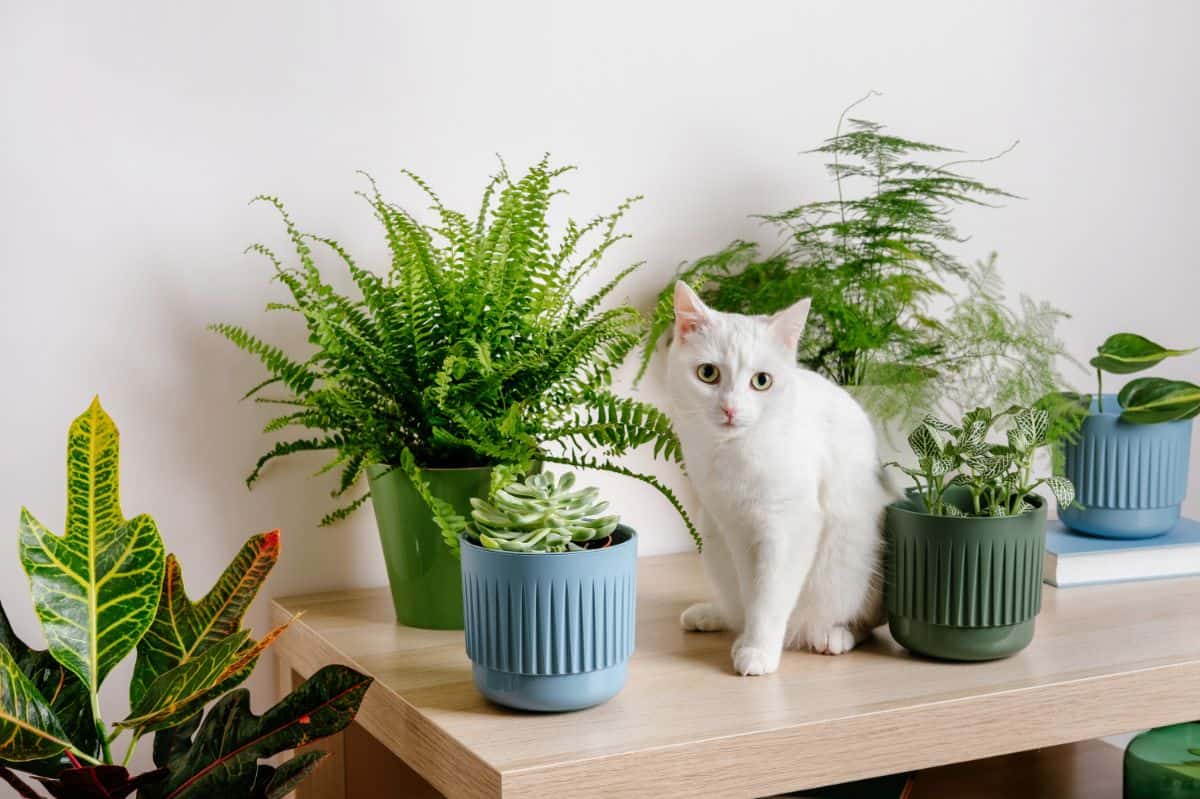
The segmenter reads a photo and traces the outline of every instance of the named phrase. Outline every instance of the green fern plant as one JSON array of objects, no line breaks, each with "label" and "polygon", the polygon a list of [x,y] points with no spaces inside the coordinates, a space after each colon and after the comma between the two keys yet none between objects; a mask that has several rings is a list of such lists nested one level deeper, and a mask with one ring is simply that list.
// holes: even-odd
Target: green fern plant
[{"label": "green fern plant", "polygon": [[[973,266],[963,263],[950,251],[963,240],[952,223],[951,212],[960,206],[984,206],[1015,196],[955,170],[967,161],[932,162],[952,157],[948,148],[894,135],[878,123],[846,117],[858,102],[843,111],[834,136],[812,152],[826,157],[836,196],[759,218],[780,231],[782,246],[767,255],[745,240],[684,266],[677,276],[695,288],[717,310],[754,314],[771,314],[805,297],[813,298],[808,324],[798,352],[798,363],[850,389],[875,416],[910,424],[938,406],[958,411],[984,404],[1030,404],[1063,385],[1055,359],[1068,356],[1054,329],[1064,312],[1023,297],[1015,308],[1008,305],[994,256]],[[673,317],[671,281],[656,303],[638,376],[645,373],[657,343],[670,330]]]},{"label": "green fern plant", "polygon": [[[404,172],[429,199],[434,221],[427,223],[385,199],[369,176],[370,190],[362,193],[382,227],[392,261],[381,273],[360,267],[337,241],[301,232],[276,197],[258,197],[279,211],[299,263],[289,266],[262,244],[248,248],[273,262],[276,277],[290,293],[290,301],[267,306],[302,317],[312,351],[297,359],[235,325],[217,324],[211,328],[262,361],[269,376],[246,395],[286,409],[266,426],[266,433],[295,428],[307,433],[279,442],[260,458],[246,481],[251,486],[270,461],[296,452],[322,450],[334,453],[324,469],[341,469],[335,497],[346,498],[370,464],[381,463],[405,470],[429,505],[449,547],[455,548],[466,521],[430,493],[421,468],[495,466],[498,485],[530,470],[537,461],[615,472],[641,480],[659,490],[682,517],[698,546],[700,539],[675,494],[654,476],[632,472],[615,460],[643,444],[668,461],[681,462],[680,445],[665,415],[652,406],[611,392],[612,373],[644,336],[644,320],[629,304],[604,309],[600,305],[639,264],[630,265],[582,301],[574,296],[582,280],[596,270],[609,249],[627,236],[616,228],[637,197],[583,224],[568,220],[560,240],[552,243],[547,217],[560,178],[573,167],[554,167],[546,156],[517,180],[503,166],[485,188],[479,212],[470,215],[448,208],[421,177]],[[314,257],[313,246],[325,247],[348,271],[359,296],[344,296],[325,279]],[[342,519],[366,502],[368,493],[351,498],[323,519],[323,526]]]}]

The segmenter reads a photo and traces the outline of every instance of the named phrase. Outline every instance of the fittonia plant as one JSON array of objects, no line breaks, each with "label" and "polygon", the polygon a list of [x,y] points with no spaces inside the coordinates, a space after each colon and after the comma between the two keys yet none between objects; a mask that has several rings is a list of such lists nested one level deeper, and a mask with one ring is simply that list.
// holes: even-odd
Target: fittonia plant
[{"label": "fittonia plant", "polygon": [[[917,458],[917,467],[911,468],[894,462],[886,465],[898,467],[913,479],[916,489],[928,513],[932,515],[997,517],[1018,515],[1033,508],[1025,499],[1042,484],[1050,489],[1062,507],[1070,506],[1075,497],[1075,489],[1070,480],[1063,476],[1033,477],[1033,457],[1038,449],[1048,445],[1049,415],[1044,409],[1014,406],[998,414],[985,407],[977,408],[964,415],[960,424],[952,425],[928,415],[909,435],[908,442]],[[945,493],[950,486],[964,486],[970,495],[970,505],[962,508],[945,500]],[[991,443],[988,436],[998,423],[1007,417],[1006,443]]]},{"label": "fittonia plant", "polygon": [[512,483],[494,492],[489,501],[472,498],[472,520],[467,532],[485,547],[516,552],[560,552],[584,549],[587,542],[601,542],[614,532],[619,522],[619,516],[604,514],[610,504],[599,499],[599,490],[593,487],[572,490],[575,483],[575,473],[566,473],[556,478],[550,471],[529,476],[525,481]]}]

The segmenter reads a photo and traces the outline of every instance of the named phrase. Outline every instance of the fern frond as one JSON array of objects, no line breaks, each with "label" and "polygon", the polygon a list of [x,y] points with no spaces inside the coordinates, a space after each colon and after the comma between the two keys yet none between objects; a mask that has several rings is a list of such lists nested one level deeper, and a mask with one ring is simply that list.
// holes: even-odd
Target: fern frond
[{"label": "fern frond", "polygon": [[[763,255],[755,245],[740,241],[683,267],[677,274],[717,310],[749,314],[770,314],[808,296],[812,302],[807,328],[798,348],[797,363],[847,388],[877,417],[909,423],[944,405],[970,408],[983,403],[1027,405],[1066,382],[1056,366],[1066,353],[1053,331],[1063,314],[1052,306],[1023,299],[1015,307],[1005,300],[1002,279],[991,261],[971,267],[953,252],[965,239],[955,228],[952,212],[962,206],[992,207],[1017,196],[957,171],[969,159],[944,160],[953,149],[892,134],[883,125],[842,115],[835,135],[810,152],[825,156],[836,195],[758,217],[780,235],[780,249]],[[667,335],[673,322],[672,286],[667,286],[657,299],[644,343],[638,380],[644,375],[659,341]]]}]

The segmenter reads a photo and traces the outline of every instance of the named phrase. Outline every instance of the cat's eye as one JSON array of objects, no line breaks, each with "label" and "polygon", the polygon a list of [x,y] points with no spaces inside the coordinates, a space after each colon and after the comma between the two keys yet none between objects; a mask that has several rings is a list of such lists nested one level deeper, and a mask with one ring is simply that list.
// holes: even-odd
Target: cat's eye
[{"label": "cat's eye", "polygon": [[773,380],[772,376],[768,373],[764,372],[756,372],[751,379],[751,387],[756,390],[760,391],[764,391],[768,389],[772,386]]},{"label": "cat's eye", "polygon": [[720,379],[720,371],[718,367],[710,363],[702,363],[697,368],[696,373],[698,378],[703,382],[707,384],[716,384]]}]

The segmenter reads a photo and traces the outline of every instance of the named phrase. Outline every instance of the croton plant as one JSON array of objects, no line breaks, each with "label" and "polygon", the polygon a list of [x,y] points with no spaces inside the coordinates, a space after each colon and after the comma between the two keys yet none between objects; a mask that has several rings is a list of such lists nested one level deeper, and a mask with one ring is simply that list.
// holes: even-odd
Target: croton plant
[{"label": "croton plant", "polygon": [[[284,631],[285,624],[256,641],[242,625],[244,614],[279,556],[280,539],[278,530],[250,537],[210,591],[196,603],[188,599],[178,559],[167,554],[153,518],[143,514],[126,520],[119,501],[119,441],[117,428],[97,400],[70,426],[67,456],[67,515],[64,533],[57,536],[22,508],[19,525],[19,552],[48,649],[33,649],[19,638],[0,607],[0,777],[24,797],[39,797],[38,788],[63,799],[115,799],[136,794],[141,799],[197,799],[201,797],[280,797],[294,789],[325,757],[309,750],[273,767],[262,760],[343,729],[354,717],[371,680],[347,667],[324,667],[262,716],[252,713],[248,690],[236,687],[248,677],[262,652]],[[115,666],[137,650],[129,691],[130,714],[110,725],[101,716],[100,688]],[[139,740],[153,734],[153,770],[132,776],[127,768]],[[113,759],[118,742],[126,746],[122,758]]]}]

